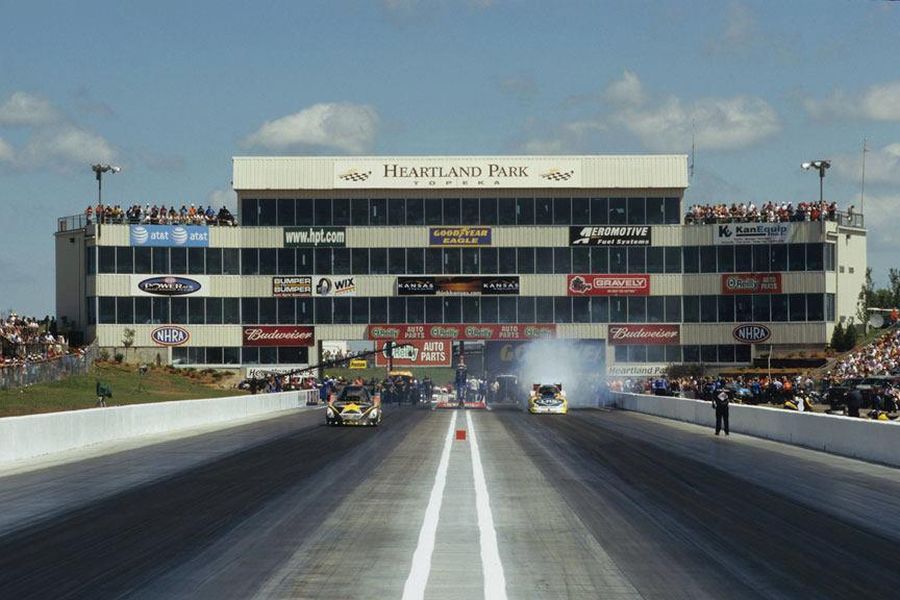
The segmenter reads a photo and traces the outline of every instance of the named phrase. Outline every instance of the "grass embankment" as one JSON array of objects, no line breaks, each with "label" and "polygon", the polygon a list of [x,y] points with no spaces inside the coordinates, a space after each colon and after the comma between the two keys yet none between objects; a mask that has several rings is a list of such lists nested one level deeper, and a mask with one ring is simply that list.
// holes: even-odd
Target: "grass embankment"
[{"label": "grass embankment", "polygon": [[54,383],[40,384],[9,390],[0,390],[0,417],[81,409],[94,407],[96,403],[96,381],[100,380],[111,387],[113,397],[106,402],[110,406],[230,396],[246,393],[233,387],[234,382],[225,373],[166,368],[151,368],[144,376],[140,376],[137,366],[112,363],[96,363],[87,375],[74,376]]}]

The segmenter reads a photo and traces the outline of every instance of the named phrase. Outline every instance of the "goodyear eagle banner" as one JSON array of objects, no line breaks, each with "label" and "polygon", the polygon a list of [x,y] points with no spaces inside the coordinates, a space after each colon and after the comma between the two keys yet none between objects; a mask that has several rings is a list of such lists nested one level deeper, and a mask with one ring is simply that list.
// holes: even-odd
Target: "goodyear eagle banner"
[{"label": "goodyear eagle banner", "polygon": [[492,244],[492,229],[489,227],[476,227],[460,226],[456,227],[429,227],[429,246],[453,246],[457,247],[488,246]]}]

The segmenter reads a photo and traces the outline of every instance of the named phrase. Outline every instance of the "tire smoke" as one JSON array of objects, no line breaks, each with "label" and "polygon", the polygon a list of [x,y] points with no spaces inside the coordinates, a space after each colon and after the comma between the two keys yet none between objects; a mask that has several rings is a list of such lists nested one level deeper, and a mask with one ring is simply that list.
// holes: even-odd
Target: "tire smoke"
[{"label": "tire smoke", "polygon": [[549,339],[530,342],[523,348],[518,362],[519,366],[518,379],[527,397],[535,383],[561,384],[566,394],[571,408],[596,407],[598,403],[600,385],[603,379],[603,364],[599,356],[604,350],[602,343],[598,345],[575,340]]}]

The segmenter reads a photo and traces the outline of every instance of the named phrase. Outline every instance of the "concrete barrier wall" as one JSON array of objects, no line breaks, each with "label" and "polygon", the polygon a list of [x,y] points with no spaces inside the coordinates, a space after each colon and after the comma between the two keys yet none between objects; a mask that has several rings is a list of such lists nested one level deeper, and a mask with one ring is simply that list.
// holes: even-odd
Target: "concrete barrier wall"
[{"label": "concrete barrier wall", "polygon": [[203,400],[176,401],[70,411],[14,417],[0,418],[0,463],[30,458],[103,443],[146,435],[172,432],[244,419],[257,416],[261,417],[278,412],[305,406],[307,398],[316,391],[294,391],[280,393],[238,396]]},{"label": "concrete barrier wall", "polygon": [[[731,431],[805,447],[840,455],[896,466],[900,466],[900,423],[880,421],[806,412],[802,413],[773,408],[731,404],[729,416]],[[615,393],[614,397],[616,406],[623,409],[713,427],[715,423],[715,413],[710,402],[691,399],[620,393]]]}]

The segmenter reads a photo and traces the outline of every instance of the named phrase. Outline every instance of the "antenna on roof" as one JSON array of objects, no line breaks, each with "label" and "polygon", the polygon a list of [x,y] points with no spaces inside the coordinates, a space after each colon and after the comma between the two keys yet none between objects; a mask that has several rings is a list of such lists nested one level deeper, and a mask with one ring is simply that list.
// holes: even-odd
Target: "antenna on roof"
[{"label": "antenna on roof", "polygon": [[691,152],[689,164],[689,179],[692,179],[694,173],[695,155],[695,122],[692,118],[692,135]]},{"label": "antenna on roof", "polygon": [[862,151],[862,161],[861,184],[860,214],[864,214],[864,199],[865,177],[865,173],[866,155],[868,151],[867,144],[867,137],[864,137],[864,141]]}]

